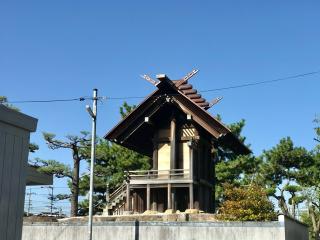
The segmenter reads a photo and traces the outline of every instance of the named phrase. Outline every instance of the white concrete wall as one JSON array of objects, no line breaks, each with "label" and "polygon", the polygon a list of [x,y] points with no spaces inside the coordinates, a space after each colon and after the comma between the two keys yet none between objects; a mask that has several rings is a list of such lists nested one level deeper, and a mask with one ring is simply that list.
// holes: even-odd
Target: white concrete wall
[{"label": "white concrete wall", "polygon": [[[235,222],[229,223],[211,223],[205,222],[201,223],[193,222],[173,222],[169,223],[159,222],[107,222],[103,223],[95,223],[93,229],[93,240],[181,240],[207,240],[211,239],[224,240],[255,240],[259,239],[268,240],[285,240],[285,231],[283,223],[276,222],[260,223],[239,223]],[[87,239],[87,226],[82,224],[81,225],[71,224],[67,225],[51,223],[43,224],[29,224],[25,223],[23,229],[23,240],[73,240],[71,239],[83,240]]]},{"label": "white concrete wall", "polygon": [[[94,222],[93,233],[93,240],[181,240],[209,240],[211,239],[222,240],[308,240],[308,230],[307,226],[295,220],[286,217],[282,217],[276,222],[137,222]],[[23,240],[83,240],[87,239],[87,235],[88,229],[87,225],[83,223],[25,223],[23,227]]]},{"label": "white concrete wall", "polygon": [[21,240],[22,225],[22,221],[24,206],[24,199],[26,179],[26,169],[28,156],[29,134],[31,131],[35,131],[37,120],[21,113],[9,109],[0,104],[0,240]]}]

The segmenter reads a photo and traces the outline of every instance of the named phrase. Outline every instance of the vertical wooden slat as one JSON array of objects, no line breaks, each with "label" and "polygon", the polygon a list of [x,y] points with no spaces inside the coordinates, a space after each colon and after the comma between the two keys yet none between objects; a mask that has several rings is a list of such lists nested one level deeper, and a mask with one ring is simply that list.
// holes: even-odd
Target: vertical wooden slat
[{"label": "vertical wooden slat", "polygon": [[[6,138],[5,139],[5,134],[4,132],[0,132],[0,193],[1,193],[2,188],[2,184],[1,184],[3,181],[4,168],[5,156],[5,146],[6,146],[5,142]],[[2,194],[0,194],[0,198],[0,202],[1,202]]]},{"label": "vertical wooden slat", "polygon": [[27,165],[29,150],[29,137],[23,137],[22,139],[22,143],[20,153],[20,163],[19,186],[20,190],[18,191],[20,192],[19,197],[17,202],[16,221],[17,230],[16,233],[16,239],[21,239],[22,231],[23,220],[24,208],[25,192],[26,186],[25,188],[26,180]]},{"label": "vertical wooden slat", "polygon": [[4,236],[0,239],[7,239],[7,233],[11,231],[12,230],[8,228],[14,226],[8,226],[8,221],[7,221],[9,210],[10,205],[8,204],[11,204],[9,200],[10,190],[11,172],[12,164],[12,160],[14,145],[14,138],[11,134],[6,134],[5,147],[4,160],[3,169],[3,173],[1,183],[1,190],[0,211],[0,217],[1,215],[0,223],[1,221],[0,228],[0,232]]},{"label": "vertical wooden slat", "polygon": [[[16,239],[17,232],[19,231],[18,227],[20,225],[17,220],[17,211],[20,210],[20,202],[22,191],[21,193],[20,184],[21,164],[22,138],[19,136],[14,136],[14,148],[12,157],[11,161],[12,166],[10,172],[10,182],[8,183],[9,187],[9,199],[10,205],[8,211],[7,222],[8,229],[9,231],[7,235],[7,239]],[[21,220],[21,215],[20,213],[18,219]]]},{"label": "vertical wooden slat", "polygon": [[5,239],[5,235],[6,233],[4,227],[1,223],[3,222],[6,216],[4,215],[4,211],[1,207],[2,204],[1,203],[5,200],[2,198],[6,197],[2,194],[2,183],[4,182],[4,178],[3,178],[5,170],[4,168],[5,166],[5,155],[6,139],[6,135],[4,132],[0,132],[0,239]]}]

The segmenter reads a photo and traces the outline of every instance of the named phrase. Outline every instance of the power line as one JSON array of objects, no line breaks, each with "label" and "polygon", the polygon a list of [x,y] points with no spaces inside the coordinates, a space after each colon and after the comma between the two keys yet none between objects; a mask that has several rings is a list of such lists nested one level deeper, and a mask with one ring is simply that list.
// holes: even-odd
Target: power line
[{"label": "power line", "polygon": [[[319,74],[320,72],[320,70],[316,70],[318,71],[314,71],[300,74],[284,77],[270,80],[260,81],[249,83],[247,83],[236,85],[225,87],[210,89],[201,90],[199,91],[200,93],[211,92],[226,90],[241,88],[252,86],[260,85],[265,84],[276,82],[284,81],[286,80],[300,78],[307,76]],[[106,99],[115,100],[135,99],[141,98],[145,98],[146,97],[132,96],[130,97],[106,97]]]},{"label": "power line", "polygon": [[141,99],[146,97],[144,96],[131,96],[127,97],[105,97],[106,100],[117,100],[132,99]]},{"label": "power line", "polygon": [[[316,70],[318,71],[314,71],[295,75],[279,78],[270,80],[260,81],[255,82],[229,86],[225,87],[209,89],[200,90],[199,92],[202,93],[220,91],[233,89],[242,88],[259,85],[272,83],[274,82],[287,81],[285,80],[300,78],[308,76],[315,75],[320,73],[320,70]],[[77,97],[79,98],[59,99],[37,100],[31,100],[9,101],[0,101],[0,103],[6,104],[6,103],[10,104],[25,103],[44,103],[65,102],[80,101],[91,100],[95,100],[91,97]],[[116,100],[137,99],[142,99],[146,97],[144,96],[132,96],[116,97],[102,96],[97,98],[99,99],[97,100]]]},{"label": "power line", "polygon": [[227,87],[218,88],[206,90],[202,90],[199,92],[209,92],[225,90],[233,89],[237,88],[241,88],[251,86],[266,84],[270,83],[275,82],[283,81],[291,79],[299,78],[312,75],[319,74],[320,72],[320,70],[319,70],[317,71],[316,71],[305,73],[295,75],[281,78],[279,78],[271,80],[260,81],[249,83],[242,84],[238,85],[235,85]]},{"label": "power line", "polygon": [[64,102],[79,101],[83,101],[89,99],[93,99],[90,97],[80,97],[78,98],[61,99],[39,100],[27,100],[11,101],[6,101],[0,102],[1,103],[7,103],[11,104],[22,103],[45,103],[60,102]]}]

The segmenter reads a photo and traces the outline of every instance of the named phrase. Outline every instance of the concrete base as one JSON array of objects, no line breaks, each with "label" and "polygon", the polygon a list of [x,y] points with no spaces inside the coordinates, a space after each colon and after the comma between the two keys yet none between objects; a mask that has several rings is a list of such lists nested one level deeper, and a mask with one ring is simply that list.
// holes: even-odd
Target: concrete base
[{"label": "concrete base", "polygon": [[[218,221],[215,214],[211,214],[205,213],[201,214],[177,213],[163,213],[155,212],[157,213],[147,212],[148,213],[140,214],[114,215],[106,216],[93,216],[93,222],[113,222],[138,221],[161,222],[216,222]],[[83,223],[88,222],[88,217],[70,217],[72,218],[57,219],[58,222],[63,223]],[[36,222],[44,222],[42,221],[33,221]],[[167,211],[170,212],[172,211]]]},{"label": "concrete base", "polygon": [[151,210],[147,210],[142,214],[147,215],[149,215],[158,214],[159,212]]},{"label": "concrete base", "polygon": [[164,214],[173,214],[176,212],[172,209],[169,209],[165,210]]},{"label": "concrete base", "polygon": [[110,212],[108,208],[104,208],[103,211],[102,216],[110,216]]},{"label": "concrete base", "polygon": [[132,215],[133,213],[133,211],[125,211],[124,210],[123,215]]},{"label": "concrete base", "polygon": [[199,209],[187,209],[186,208],[185,213],[192,214],[198,214],[199,213]]}]

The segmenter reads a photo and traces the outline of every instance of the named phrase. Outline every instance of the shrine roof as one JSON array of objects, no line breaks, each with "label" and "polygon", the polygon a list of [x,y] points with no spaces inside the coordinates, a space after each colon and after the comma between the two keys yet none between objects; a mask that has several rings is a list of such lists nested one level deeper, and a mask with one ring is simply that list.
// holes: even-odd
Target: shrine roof
[{"label": "shrine roof", "polygon": [[113,128],[106,134],[104,138],[146,155],[150,155],[152,152],[152,145],[150,132],[154,126],[150,127],[145,121],[145,117],[153,116],[156,113],[167,104],[173,104],[184,113],[191,116],[193,121],[208,133],[223,147],[231,149],[237,153],[242,154],[247,154],[251,152],[231,131],[230,129],[207,111],[213,104],[211,104],[204,98],[201,95],[192,85],[188,83],[189,78],[186,77],[179,80],[170,80],[165,74],[157,75],[158,82],[151,79],[150,81],[158,88],[151,94]]}]

